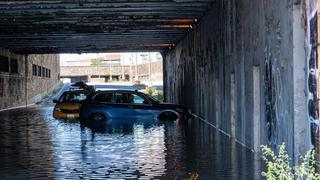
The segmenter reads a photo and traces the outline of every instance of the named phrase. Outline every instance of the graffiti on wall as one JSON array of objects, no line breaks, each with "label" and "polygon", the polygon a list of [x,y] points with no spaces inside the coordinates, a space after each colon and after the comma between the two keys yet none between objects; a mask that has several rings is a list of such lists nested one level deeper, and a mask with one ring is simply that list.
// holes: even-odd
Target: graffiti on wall
[{"label": "graffiti on wall", "polygon": [[267,136],[269,143],[274,144],[276,140],[277,127],[276,108],[276,86],[273,67],[272,64],[271,57],[267,56],[265,63],[266,67],[265,74],[265,92],[266,112],[266,130]]},{"label": "graffiti on wall", "polygon": [[306,36],[306,41],[307,63],[307,76],[308,98],[308,116],[311,123],[311,141],[313,145],[316,145],[316,136],[320,133],[319,129],[320,125],[319,120],[319,82],[318,59],[318,46],[317,48],[318,40],[318,4],[317,0],[306,0],[306,15],[307,19]]}]

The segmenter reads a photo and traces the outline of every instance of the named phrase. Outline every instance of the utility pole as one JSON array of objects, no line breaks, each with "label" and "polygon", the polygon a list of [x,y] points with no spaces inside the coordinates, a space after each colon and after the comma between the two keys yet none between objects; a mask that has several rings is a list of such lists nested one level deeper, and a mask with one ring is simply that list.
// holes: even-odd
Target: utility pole
[{"label": "utility pole", "polygon": [[149,51],[149,85],[151,88],[152,83],[151,85],[151,54]]},{"label": "utility pole", "polygon": [[110,70],[109,77],[109,81],[112,81],[112,71],[111,60],[109,63],[109,72]]},{"label": "utility pole", "polygon": [[124,61],[123,63],[124,59],[124,55],[125,54],[121,53],[121,57],[120,62],[122,73],[122,80],[125,80],[125,76],[124,65]]},{"label": "utility pole", "polygon": [[101,69],[102,59],[103,58],[99,57],[97,65],[98,67],[99,83],[100,82],[101,76]]},{"label": "utility pole", "polygon": [[135,53],[135,81],[138,81],[138,72],[137,61],[138,63],[137,53]]},{"label": "utility pole", "polygon": [[130,82],[133,83],[133,73],[132,66],[133,66],[132,53],[130,56]]}]

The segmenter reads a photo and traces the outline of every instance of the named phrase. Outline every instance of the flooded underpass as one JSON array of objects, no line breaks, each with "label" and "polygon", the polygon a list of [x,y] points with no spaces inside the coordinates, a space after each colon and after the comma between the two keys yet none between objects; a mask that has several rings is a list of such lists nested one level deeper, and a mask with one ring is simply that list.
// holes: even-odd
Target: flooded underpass
[{"label": "flooded underpass", "polygon": [[161,122],[153,120],[146,122],[127,123],[114,126],[110,126],[99,124],[84,125],[76,121],[65,121],[54,119],[52,115],[53,105],[38,105],[24,109],[19,109],[2,112],[0,114],[2,121],[0,128],[0,160],[1,164],[0,177],[7,179],[260,179],[260,160],[252,152],[231,140],[226,136],[199,120],[193,119],[186,123],[180,122]]}]

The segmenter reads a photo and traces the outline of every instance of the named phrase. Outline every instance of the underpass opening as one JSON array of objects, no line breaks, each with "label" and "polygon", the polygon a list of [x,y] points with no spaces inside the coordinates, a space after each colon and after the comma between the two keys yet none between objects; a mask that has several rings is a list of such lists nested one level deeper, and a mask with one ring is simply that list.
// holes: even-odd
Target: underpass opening
[{"label": "underpass opening", "polygon": [[[163,61],[161,53],[157,52],[120,52],[118,53],[103,53],[71,54],[60,54],[60,80],[65,83],[75,83],[81,81],[89,84],[95,86],[97,90],[102,89],[108,89],[108,84],[110,89],[120,88],[126,86],[142,86],[149,89],[149,94],[154,93],[154,96],[159,96],[160,100],[163,101]],[[134,87],[131,89],[134,90]]]}]

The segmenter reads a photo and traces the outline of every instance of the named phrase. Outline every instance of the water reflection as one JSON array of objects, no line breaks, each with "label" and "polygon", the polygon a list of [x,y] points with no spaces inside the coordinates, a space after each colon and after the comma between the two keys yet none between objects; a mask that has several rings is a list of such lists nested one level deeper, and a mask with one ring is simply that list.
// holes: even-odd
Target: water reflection
[{"label": "water reflection", "polygon": [[0,127],[0,161],[2,165],[0,169],[0,176],[6,179],[36,178],[49,179],[77,179],[81,178],[90,179],[217,179],[260,179],[260,161],[254,154],[218,132],[214,129],[198,121],[194,120],[188,123],[151,121],[145,122],[135,122],[112,125],[98,123],[82,124],[76,121],[65,121],[53,119],[51,115],[52,106],[38,106],[40,107],[29,108],[26,112],[19,110],[4,112],[0,113],[2,120]]},{"label": "water reflection", "polygon": [[49,179],[54,177],[53,173],[55,169],[53,163],[54,160],[51,139],[46,122],[41,119],[38,111],[13,110],[9,112],[1,112],[0,115],[1,119],[0,132],[0,175],[1,179],[32,179],[47,178]]},{"label": "water reflection", "polygon": [[[65,121],[61,121],[64,125],[53,130],[55,135],[55,139],[61,139],[55,146],[56,159],[59,163],[59,176],[70,177],[78,176],[84,178],[114,178],[118,179],[137,178],[148,178],[146,179],[160,178],[165,172],[165,166],[164,125],[154,121],[154,123],[135,123],[137,122],[113,125],[109,125],[101,123],[79,124],[80,135],[77,132],[75,124],[69,124]],[[69,149],[71,144],[74,148],[71,152]],[[70,175],[71,166],[73,169]],[[77,151],[79,145],[79,153]],[[67,147],[66,149],[61,147]]]}]

